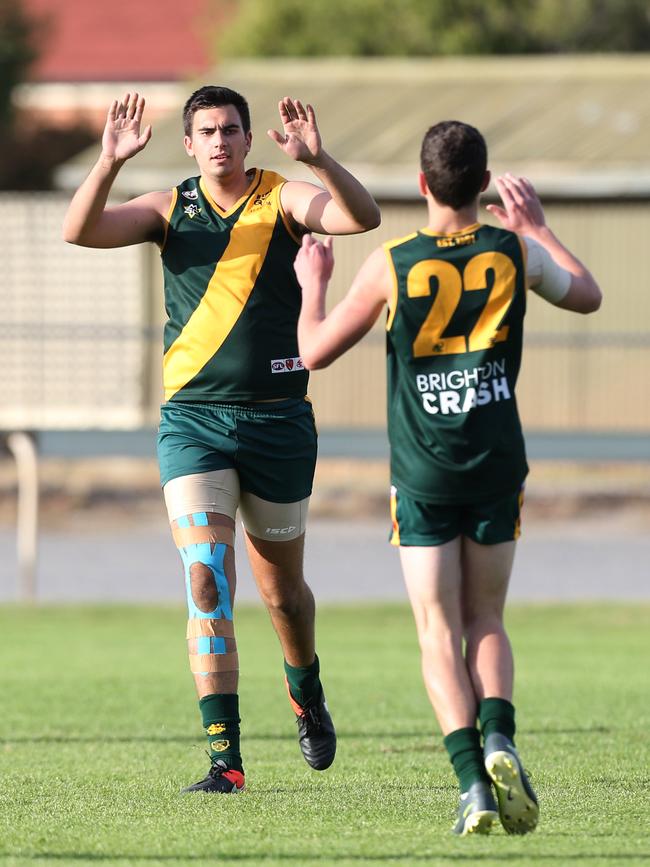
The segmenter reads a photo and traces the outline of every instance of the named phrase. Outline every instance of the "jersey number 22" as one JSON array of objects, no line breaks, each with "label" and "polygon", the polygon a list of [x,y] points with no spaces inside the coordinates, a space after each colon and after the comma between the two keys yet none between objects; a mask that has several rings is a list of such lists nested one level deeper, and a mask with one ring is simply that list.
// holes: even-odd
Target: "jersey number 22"
[{"label": "jersey number 22", "polygon": [[[461,273],[456,266],[442,259],[429,259],[418,262],[409,272],[407,278],[407,293],[410,298],[423,297],[431,294],[430,282],[432,277],[438,278],[438,290],[430,310],[413,343],[413,353],[415,357],[461,353],[487,349],[507,339],[509,327],[502,324],[514,296],[516,281],[516,269],[512,260],[501,252],[484,252],[470,259]],[[461,300],[463,291],[485,290],[487,286],[487,273],[491,269],[493,273],[493,284],[486,303],[469,335],[442,336]]]}]

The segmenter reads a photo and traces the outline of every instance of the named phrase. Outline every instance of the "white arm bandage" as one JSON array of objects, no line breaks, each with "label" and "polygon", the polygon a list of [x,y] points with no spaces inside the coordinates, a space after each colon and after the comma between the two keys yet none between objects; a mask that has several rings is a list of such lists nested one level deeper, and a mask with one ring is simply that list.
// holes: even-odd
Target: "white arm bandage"
[{"label": "white arm bandage", "polygon": [[565,297],[570,287],[572,274],[557,264],[548,252],[542,245],[530,238],[524,237],[523,239],[527,247],[527,274],[531,289],[550,303],[556,304]]}]

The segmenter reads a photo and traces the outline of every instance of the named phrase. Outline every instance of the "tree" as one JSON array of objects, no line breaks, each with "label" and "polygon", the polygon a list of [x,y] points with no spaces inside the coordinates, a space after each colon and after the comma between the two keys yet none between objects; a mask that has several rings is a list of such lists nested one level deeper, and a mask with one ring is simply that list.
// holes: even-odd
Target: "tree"
[{"label": "tree", "polygon": [[20,123],[14,123],[11,98],[14,87],[26,79],[29,68],[37,56],[37,45],[39,38],[43,38],[45,21],[32,21],[25,14],[20,0],[0,0],[0,190],[35,189],[49,189],[52,185],[52,173],[55,166],[69,158],[95,140],[95,134],[81,123],[68,128]]},{"label": "tree", "polygon": [[35,26],[25,15],[19,0],[0,0],[0,130],[7,131],[11,117],[11,95],[15,86],[25,78],[29,67],[36,57],[35,40]]},{"label": "tree", "polygon": [[502,54],[619,51],[646,51],[650,49],[650,16],[647,0],[491,0],[396,0],[260,0],[216,0],[217,5],[224,13],[222,20],[231,20],[219,31],[218,56],[425,56],[460,54]]}]

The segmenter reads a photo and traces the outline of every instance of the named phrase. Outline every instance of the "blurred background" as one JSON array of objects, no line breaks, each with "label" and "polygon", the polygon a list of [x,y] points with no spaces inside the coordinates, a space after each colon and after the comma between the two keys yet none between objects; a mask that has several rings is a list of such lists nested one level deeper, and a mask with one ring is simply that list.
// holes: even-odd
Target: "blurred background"
[{"label": "blurred background", "polygon": [[[336,240],[332,303],[343,294],[363,258],[382,241],[408,233],[427,220],[416,186],[420,140],[428,127],[441,119],[458,118],[480,127],[488,142],[492,172],[510,171],[530,177],[544,200],[548,223],[595,274],[605,294],[603,306],[594,317],[571,316],[531,296],[518,396],[532,469],[514,593],[524,598],[649,598],[650,508],[650,102],[650,4],[641,0],[460,0],[453,4],[440,0],[273,0],[140,0],[95,4],[74,0],[0,0],[0,441],[0,600],[141,599],[182,600],[181,571],[168,534],[155,462],[164,312],[157,247],[150,245],[101,252],[66,246],[61,239],[61,221],[71,195],[96,159],[107,106],[127,90],[144,93],[154,133],[149,146],[123,169],[114,190],[116,200],[172,186],[195,171],[182,146],[181,107],[191,91],[205,82],[227,84],[248,97],[254,125],[250,165],[262,165],[292,178],[310,178],[309,170],[287,161],[265,132],[278,126],[277,101],[286,94],[314,103],[325,147],[369,188],[382,208],[382,226],[363,236]],[[329,369],[312,374],[310,390],[320,428],[320,453],[307,550],[308,573],[320,598],[403,598],[397,560],[386,544],[388,485],[383,322],[359,346]],[[241,556],[240,598],[255,597]]]}]

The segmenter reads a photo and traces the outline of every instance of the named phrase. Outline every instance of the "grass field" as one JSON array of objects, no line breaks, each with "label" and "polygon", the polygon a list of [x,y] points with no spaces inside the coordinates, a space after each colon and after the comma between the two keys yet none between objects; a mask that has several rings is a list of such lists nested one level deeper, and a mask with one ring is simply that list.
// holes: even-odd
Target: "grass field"
[{"label": "grass field", "polygon": [[203,776],[207,766],[198,712],[184,654],[184,614],[180,608],[0,608],[2,663],[0,671],[0,863],[4,865],[263,865],[472,865],[635,865],[650,862],[650,606],[512,607],[508,620],[517,658],[518,743],[541,800],[539,831],[524,838],[509,838],[500,830],[488,838],[456,839],[449,832],[456,804],[456,786],[423,690],[410,611],[396,606],[321,608],[318,621],[319,647],[328,699],[340,735],[336,765],[322,775],[310,770],[299,755],[293,718],[284,693],[280,653],[265,613],[252,607],[239,610],[239,641],[242,669],[241,699],[247,791],[239,796],[178,796],[179,788]]}]

